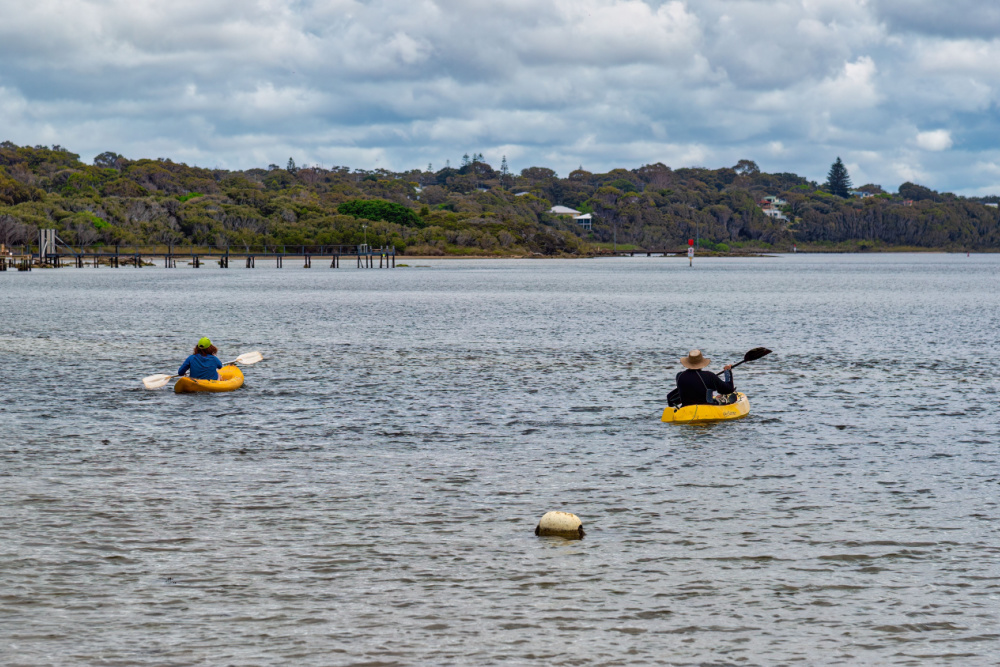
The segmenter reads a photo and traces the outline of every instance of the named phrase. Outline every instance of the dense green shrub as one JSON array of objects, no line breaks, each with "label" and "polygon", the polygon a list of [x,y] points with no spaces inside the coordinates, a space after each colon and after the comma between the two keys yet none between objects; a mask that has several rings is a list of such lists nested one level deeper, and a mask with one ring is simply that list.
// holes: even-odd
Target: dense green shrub
[{"label": "dense green shrub", "polygon": [[353,199],[341,203],[338,208],[339,213],[370,220],[381,220],[411,227],[421,227],[423,223],[419,216],[411,209],[403,205],[379,199],[365,200]]}]

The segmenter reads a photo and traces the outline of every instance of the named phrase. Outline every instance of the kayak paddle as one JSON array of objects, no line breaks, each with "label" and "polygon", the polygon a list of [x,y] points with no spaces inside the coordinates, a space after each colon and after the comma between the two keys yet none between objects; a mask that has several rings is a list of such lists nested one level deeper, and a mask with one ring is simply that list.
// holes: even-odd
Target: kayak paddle
[{"label": "kayak paddle", "polygon": [[772,351],[763,347],[758,347],[752,349],[745,354],[743,359],[735,364],[732,365],[733,368],[747,362],[759,359],[771,353]]},{"label": "kayak paddle", "polygon": [[[146,389],[157,389],[163,387],[173,378],[178,377],[177,375],[156,374],[143,378],[142,382]],[[263,359],[261,352],[257,351],[246,353],[241,355],[234,360],[223,365],[232,365],[236,364],[249,365],[255,364]]]}]

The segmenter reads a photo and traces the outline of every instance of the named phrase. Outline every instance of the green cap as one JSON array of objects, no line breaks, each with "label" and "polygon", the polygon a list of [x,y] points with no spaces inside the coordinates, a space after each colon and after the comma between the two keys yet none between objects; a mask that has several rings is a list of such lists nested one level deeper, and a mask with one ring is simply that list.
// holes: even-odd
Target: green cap
[{"label": "green cap", "polygon": [[201,349],[206,349],[212,346],[210,339],[205,336],[198,341],[197,346]]}]

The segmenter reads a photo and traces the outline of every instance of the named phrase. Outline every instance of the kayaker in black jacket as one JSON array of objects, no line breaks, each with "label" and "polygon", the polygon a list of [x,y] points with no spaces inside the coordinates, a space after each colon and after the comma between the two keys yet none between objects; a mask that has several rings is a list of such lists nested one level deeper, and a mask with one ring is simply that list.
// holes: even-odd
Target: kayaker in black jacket
[{"label": "kayaker in black jacket", "polygon": [[691,350],[687,356],[680,359],[680,363],[688,369],[677,374],[676,378],[677,386],[680,394],[679,401],[682,406],[709,404],[719,404],[713,397],[713,390],[722,396],[736,392],[730,364],[725,366],[722,378],[709,371],[702,370],[710,364],[711,360],[703,357],[701,350]]}]

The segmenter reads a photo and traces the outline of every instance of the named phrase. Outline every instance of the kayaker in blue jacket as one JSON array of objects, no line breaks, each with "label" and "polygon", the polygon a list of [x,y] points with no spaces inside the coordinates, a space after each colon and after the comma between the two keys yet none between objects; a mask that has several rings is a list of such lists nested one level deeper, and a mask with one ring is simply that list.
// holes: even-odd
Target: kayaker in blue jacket
[{"label": "kayaker in blue jacket", "polygon": [[202,337],[194,348],[193,354],[187,357],[179,369],[177,375],[182,377],[190,370],[191,379],[202,380],[218,380],[219,376],[217,370],[223,367],[221,361],[215,356],[218,351],[207,337]]},{"label": "kayaker in blue jacket", "polygon": [[680,394],[679,401],[682,406],[721,403],[713,397],[713,390],[722,396],[736,392],[731,369],[731,365],[724,366],[723,378],[709,371],[702,370],[710,364],[711,360],[702,356],[701,350],[691,350],[687,356],[680,358],[680,362],[687,370],[678,373],[676,377],[677,387]]}]

